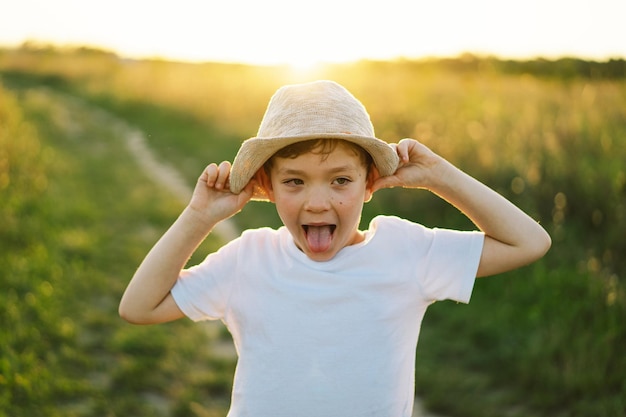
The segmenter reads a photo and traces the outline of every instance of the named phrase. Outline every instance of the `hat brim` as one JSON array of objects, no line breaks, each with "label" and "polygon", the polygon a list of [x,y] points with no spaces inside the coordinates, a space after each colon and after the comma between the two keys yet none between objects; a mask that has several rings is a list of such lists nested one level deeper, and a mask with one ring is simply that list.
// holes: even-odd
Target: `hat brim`
[{"label": "hat brim", "polygon": [[[394,148],[383,140],[369,136],[362,136],[344,133],[323,133],[319,134],[312,134],[282,137],[253,137],[243,142],[232,164],[229,181],[231,193],[239,194],[268,159],[281,149],[295,143],[315,139],[340,139],[359,145],[370,154],[381,176],[388,176],[394,174],[399,164],[399,158]],[[265,191],[260,187],[256,187],[252,199],[262,201],[269,201]]]}]

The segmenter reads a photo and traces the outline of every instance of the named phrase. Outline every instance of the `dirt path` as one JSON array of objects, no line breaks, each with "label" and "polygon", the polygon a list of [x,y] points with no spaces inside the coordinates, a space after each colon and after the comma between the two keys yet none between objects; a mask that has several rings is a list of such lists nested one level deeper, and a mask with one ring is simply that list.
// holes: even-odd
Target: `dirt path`
[{"label": "dirt path", "polygon": [[[132,155],[149,178],[165,188],[183,204],[187,204],[192,194],[193,189],[183,177],[178,170],[164,161],[160,160],[150,148],[143,132],[111,114],[99,109],[99,116],[115,126],[119,131]],[[230,218],[217,224],[212,233],[218,234],[223,241],[229,241],[237,237],[239,232]]]},{"label": "dirt path", "polygon": [[[59,104],[56,109],[54,117],[60,126],[71,135],[73,131],[80,128],[70,116],[75,113],[71,109],[80,109],[90,115],[96,122],[113,130],[123,141],[143,172],[158,185],[163,187],[182,204],[186,205],[191,197],[194,184],[190,184],[175,167],[159,158],[155,152],[149,147],[146,136],[141,130],[122,119],[107,111],[91,104],[77,97],[55,91],[45,87],[37,88],[40,93]],[[239,235],[239,231],[230,218],[216,225],[213,231],[224,241],[230,241]]]}]

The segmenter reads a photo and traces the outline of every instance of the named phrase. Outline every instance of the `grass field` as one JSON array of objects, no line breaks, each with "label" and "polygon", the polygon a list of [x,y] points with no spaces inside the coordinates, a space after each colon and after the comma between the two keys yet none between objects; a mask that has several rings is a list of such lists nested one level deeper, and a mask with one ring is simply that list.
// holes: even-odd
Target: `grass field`
[{"label": "grass field", "polygon": [[[117,133],[87,108],[99,107],[143,130],[161,158],[180,168],[191,185],[205,163],[232,158],[241,140],[254,134],[270,95],[280,84],[314,78],[332,78],[346,85],[368,107],[379,136],[392,141],[409,136],[418,138],[463,169],[507,196],[544,224],[555,240],[547,258],[529,267],[478,282],[469,306],[436,303],[426,315],[418,348],[417,391],[430,409],[453,416],[626,416],[626,325],[626,243],[626,80],[623,73],[607,77],[562,70],[559,63],[542,63],[551,70],[513,70],[486,60],[439,62],[367,62],[327,67],[314,74],[296,74],[285,68],[264,68],[217,64],[188,64],[153,61],[125,61],[98,51],[65,52],[16,50],[0,52],[0,219],[0,265],[4,290],[0,295],[1,333],[0,411],[8,416],[225,415],[234,363],[211,355],[206,346],[214,342],[203,327],[184,322],[145,328],[123,324],[115,312],[121,292],[144,254],[180,211],[182,205],[140,172]],[[366,207],[364,223],[377,213],[395,213],[431,226],[474,228],[458,211],[426,193],[384,189]],[[271,204],[253,203],[234,219],[241,228],[279,224]],[[211,239],[200,251],[205,254],[220,243]]]},{"label": "grass field", "polygon": [[190,407],[223,415],[233,362],[207,356],[206,350],[193,348],[213,343],[206,332],[185,322],[152,328],[135,327],[124,323],[117,317],[117,305],[126,282],[144,253],[182,207],[138,170],[120,139],[104,126],[96,115],[81,111],[81,107],[45,88],[27,88],[14,93],[3,88],[0,92],[0,118],[3,128],[0,143],[2,161],[0,266],[3,272],[0,300],[2,320],[1,341],[0,416],[23,416],[190,415]]}]

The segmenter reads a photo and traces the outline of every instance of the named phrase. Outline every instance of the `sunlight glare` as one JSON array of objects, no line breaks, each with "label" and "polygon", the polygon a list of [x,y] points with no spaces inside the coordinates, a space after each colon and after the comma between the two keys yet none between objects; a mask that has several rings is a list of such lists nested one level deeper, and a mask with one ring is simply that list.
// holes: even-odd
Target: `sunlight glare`
[{"label": "sunlight glare", "polygon": [[320,65],[320,62],[316,59],[312,57],[303,57],[294,57],[288,60],[288,65],[293,71],[298,72],[308,72]]}]

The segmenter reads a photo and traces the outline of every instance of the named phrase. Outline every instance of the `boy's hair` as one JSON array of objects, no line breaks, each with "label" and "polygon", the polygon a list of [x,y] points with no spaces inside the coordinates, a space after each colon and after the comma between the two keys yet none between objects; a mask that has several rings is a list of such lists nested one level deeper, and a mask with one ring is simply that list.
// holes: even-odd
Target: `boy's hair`
[{"label": "boy's hair", "polygon": [[312,139],[294,143],[283,148],[278,151],[264,163],[263,168],[266,174],[270,176],[271,169],[273,166],[274,157],[287,158],[292,159],[309,152],[320,155],[323,160],[327,159],[330,154],[341,144],[354,152],[359,158],[361,162],[366,169],[366,173],[369,174],[373,161],[371,155],[360,146],[354,143],[348,141],[337,139],[321,138],[323,139]]}]

